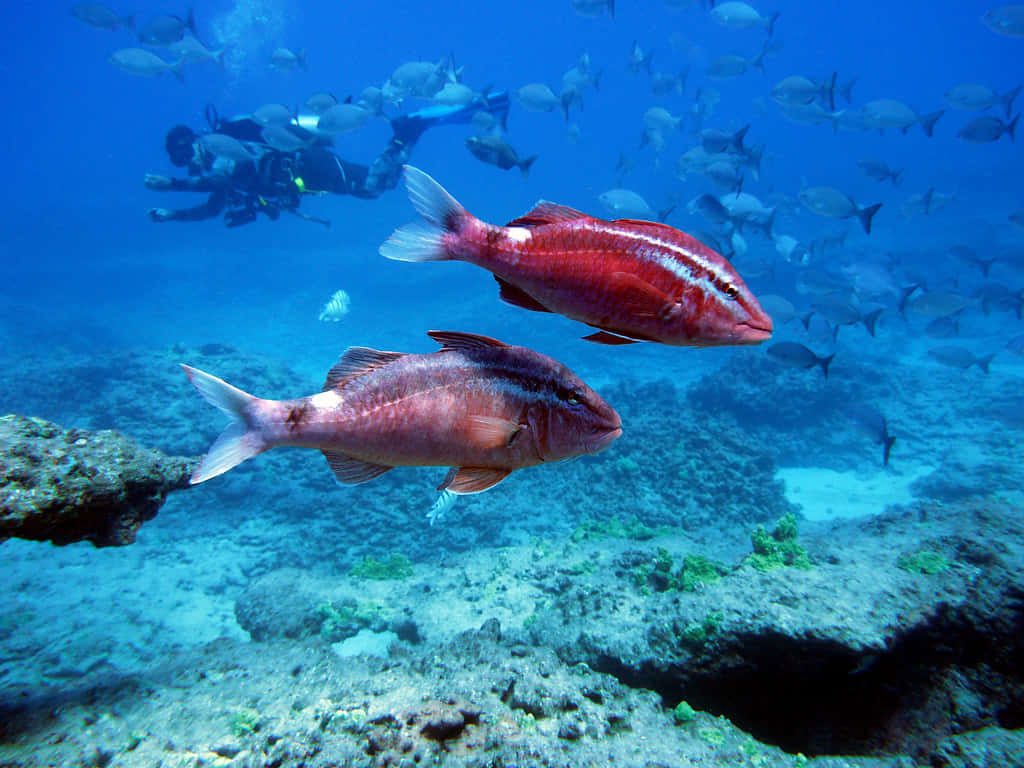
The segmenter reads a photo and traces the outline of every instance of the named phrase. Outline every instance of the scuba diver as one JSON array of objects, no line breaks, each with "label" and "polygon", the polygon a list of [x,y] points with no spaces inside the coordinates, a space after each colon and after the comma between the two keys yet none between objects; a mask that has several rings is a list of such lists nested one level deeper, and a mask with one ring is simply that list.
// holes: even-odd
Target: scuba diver
[{"label": "scuba diver", "polygon": [[[174,125],[166,135],[165,148],[173,166],[188,169],[186,178],[173,178],[147,173],[144,184],[152,190],[209,192],[206,203],[183,209],[153,208],[147,212],[153,221],[197,221],[215,217],[227,208],[223,218],[229,228],[255,221],[261,212],[275,221],[283,211],[330,227],[330,222],[298,212],[303,194],[343,194],[372,199],[397,186],[403,167],[420,136],[431,125],[468,124],[478,112],[488,112],[503,126],[510,106],[507,91],[497,91],[463,106],[433,106],[390,119],[393,135],[382,153],[368,166],[345,161],[328,149],[332,138],[310,131],[293,121],[285,126],[301,147],[288,151],[268,145],[263,126],[250,117],[221,121],[211,106],[206,109],[211,132],[200,136],[185,125]],[[250,156],[237,156],[233,159],[218,154],[204,138],[218,134],[240,142]]]}]

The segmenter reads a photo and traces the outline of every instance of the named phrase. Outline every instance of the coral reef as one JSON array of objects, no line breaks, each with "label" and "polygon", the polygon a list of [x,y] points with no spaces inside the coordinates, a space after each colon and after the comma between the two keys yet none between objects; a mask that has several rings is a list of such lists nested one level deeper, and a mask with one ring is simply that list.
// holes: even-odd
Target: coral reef
[{"label": "coral reef", "polygon": [[773,521],[795,508],[785,499],[782,482],[775,478],[775,463],[769,452],[730,419],[694,406],[692,399],[666,380],[644,383],[629,381],[602,389],[602,395],[618,406],[626,428],[613,450],[600,454],[581,471],[577,481],[597,498],[621,499],[617,508],[596,510],[585,516],[598,520],[617,518],[654,529],[661,526],[691,530],[704,527],[725,528],[742,521],[746,524]]},{"label": "coral reef", "polygon": [[[1024,527],[1012,505],[976,503],[960,509],[926,504],[863,521],[836,523],[801,537],[816,567],[761,570],[748,563],[695,592],[639,590],[639,600],[625,596],[636,587],[635,566],[652,559],[625,552],[616,559],[619,587],[594,583],[548,583],[554,597],[529,625],[534,641],[553,645],[566,663],[586,663],[634,686],[658,690],[670,705],[684,699],[694,707],[725,715],[757,737],[793,752],[874,754],[888,751],[925,755],[947,736],[986,726],[1024,727],[1024,637],[1019,630],[1024,622]],[[785,524],[764,537],[774,546],[796,532]],[[654,573],[666,555],[654,554]],[[930,553],[907,560],[901,553]]]}]

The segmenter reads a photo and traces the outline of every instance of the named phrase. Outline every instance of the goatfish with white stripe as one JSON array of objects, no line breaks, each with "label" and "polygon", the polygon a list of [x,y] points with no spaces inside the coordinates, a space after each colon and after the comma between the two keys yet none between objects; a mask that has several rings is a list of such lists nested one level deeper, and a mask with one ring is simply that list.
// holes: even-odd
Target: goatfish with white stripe
[{"label": "goatfish with white stripe", "polygon": [[771,337],[773,322],[727,259],[692,237],[666,224],[629,219],[606,221],[559,204],[543,202],[503,227],[486,223],[471,215],[429,175],[408,165],[405,170],[410,199],[424,220],[400,227],[380,248],[382,256],[405,261],[461,260],[489,270],[499,282],[501,299],[523,309],[560,314],[600,330],[585,339],[610,345],[650,341],[676,346],[754,345]]},{"label": "goatfish with white stripe", "polygon": [[599,452],[621,435],[621,421],[615,410],[564,365],[535,351],[473,334],[433,331],[428,333],[443,349],[429,354],[409,354],[351,347],[328,374],[322,393],[296,399],[272,400],[255,397],[205,372],[183,365],[189,379],[207,401],[233,418],[191,477],[193,485],[208,480],[261,453],[281,445],[320,449],[340,483],[353,484],[371,480],[398,466],[452,466],[438,490],[459,494],[480,493],[518,469]]}]

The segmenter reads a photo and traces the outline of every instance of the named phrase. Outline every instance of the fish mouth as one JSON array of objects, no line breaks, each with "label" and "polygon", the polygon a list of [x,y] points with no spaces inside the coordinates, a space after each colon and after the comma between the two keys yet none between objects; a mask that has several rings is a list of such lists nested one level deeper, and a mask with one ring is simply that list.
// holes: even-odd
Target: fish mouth
[{"label": "fish mouth", "polygon": [[741,344],[758,344],[771,338],[772,329],[768,328],[759,328],[756,326],[750,326],[743,324],[743,327],[739,329],[739,340]]},{"label": "fish mouth", "polygon": [[592,431],[592,443],[591,445],[593,452],[601,451],[621,436],[622,432],[621,424],[613,425],[595,426]]},{"label": "fish mouth", "polygon": [[737,343],[750,345],[759,344],[771,338],[774,329],[771,319],[766,317],[764,320],[745,322],[736,324],[735,331]]}]

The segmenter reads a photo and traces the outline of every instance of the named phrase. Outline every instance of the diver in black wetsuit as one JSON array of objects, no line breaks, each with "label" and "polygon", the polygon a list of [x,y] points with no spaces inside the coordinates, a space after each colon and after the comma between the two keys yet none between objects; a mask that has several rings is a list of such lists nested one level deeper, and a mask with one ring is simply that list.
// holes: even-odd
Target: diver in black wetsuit
[{"label": "diver in black wetsuit", "polygon": [[307,216],[298,212],[303,193],[334,193],[374,199],[397,185],[402,168],[423,131],[432,125],[469,123],[477,112],[487,111],[503,122],[509,107],[508,92],[500,91],[461,107],[433,106],[391,120],[393,135],[383,152],[368,166],[342,160],[324,144],[330,142],[292,123],[288,129],[308,146],[292,151],[282,151],[265,144],[261,125],[248,117],[224,122],[211,115],[211,132],[226,135],[243,143],[253,154],[252,160],[235,161],[219,158],[201,144],[199,136],[186,126],[176,125],[166,135],[165,147],[172,165],[188,169],[188,177],[176,179],[147,173],[144,185],[155,190],[208,192],[206,203],[186,209],[153,208],[147,212],[153,221],[198,221],[218,216],[226,207],[225,222],[229,228],[254,221],[261,212],[276,220],[283,210],[328,225],[327,221]]}]

